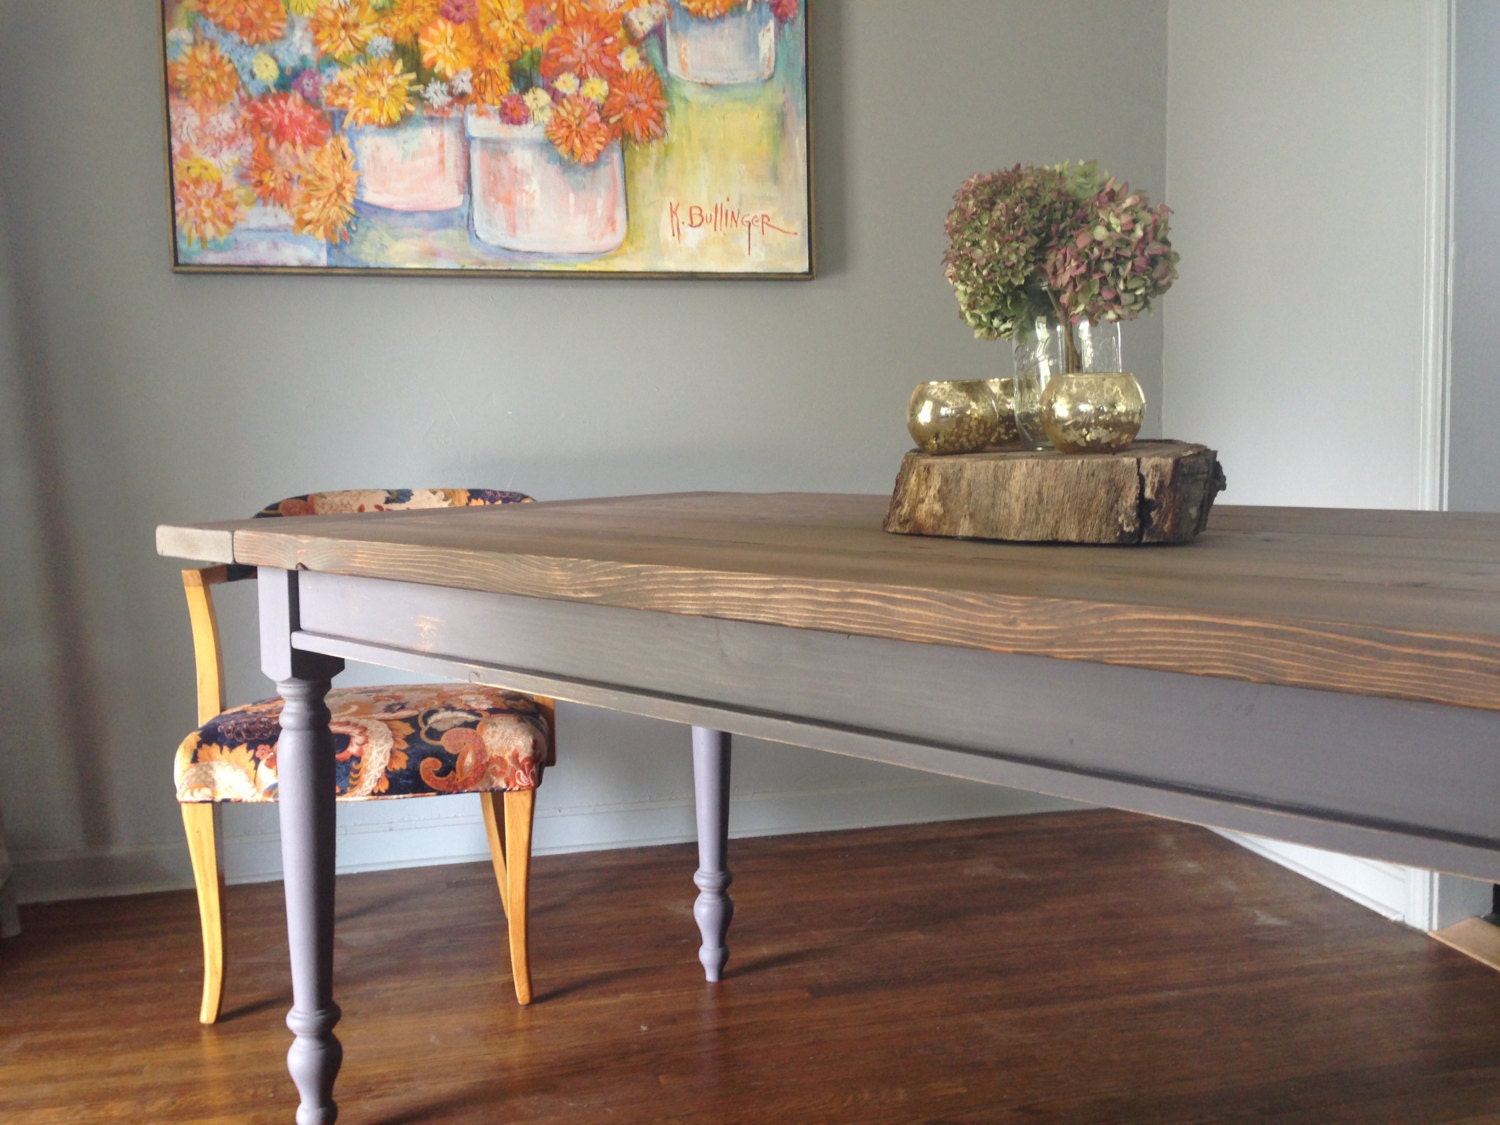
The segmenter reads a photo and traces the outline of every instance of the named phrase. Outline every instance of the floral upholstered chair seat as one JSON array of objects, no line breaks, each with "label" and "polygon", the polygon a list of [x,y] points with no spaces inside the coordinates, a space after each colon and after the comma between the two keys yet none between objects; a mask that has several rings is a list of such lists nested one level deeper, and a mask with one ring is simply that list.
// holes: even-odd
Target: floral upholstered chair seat
[{"label": "floral upholstered chair seat", "polygon": [[[555,762],[551,732],[546,718],[532,698],[479,684],[333,688],[326,698],[335,748],[338,799],[348,800],[532,789],[540,784],[544,767]],[[275,801],[278,786],[276,754],[283,700],[274,698],[222,711],[184,739],[178,748],[174,774],[179,803],[214,801],[253,802]]]}]

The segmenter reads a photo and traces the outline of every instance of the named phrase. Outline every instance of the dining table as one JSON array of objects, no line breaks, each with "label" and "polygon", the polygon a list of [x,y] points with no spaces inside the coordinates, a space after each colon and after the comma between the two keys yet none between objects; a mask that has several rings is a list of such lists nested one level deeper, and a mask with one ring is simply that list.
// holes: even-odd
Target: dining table
[{"label": "dining table", "polygon": [[694,878],[702,971],[714,981],[726,970],[731,903],[728,840],[731,737],[804,747],[1497,882],[1500,878],[1500,514],[1219,505],[1196,540],[1178,545],[1078,546],[891,534],[881,528],[890,498],[881,495],[699,492],[369,514],[169,524],[156,531],[163,556],[257,568],[261,665],[283,697],[279,802],[293,998],[288,1069],[298,1090],[301,1125],[334,1121],[340,1052],[333,978],[335,815],[326,691],[347,660],[484,683],[678,724],[692,731],[699,860]]}]

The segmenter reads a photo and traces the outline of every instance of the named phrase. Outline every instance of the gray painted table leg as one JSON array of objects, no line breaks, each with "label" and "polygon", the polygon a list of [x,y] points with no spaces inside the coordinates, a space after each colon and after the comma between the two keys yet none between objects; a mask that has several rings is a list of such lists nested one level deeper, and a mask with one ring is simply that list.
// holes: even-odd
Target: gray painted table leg
[{"label": "gray painted table leg", "polygon": [[279,786],[278,796],[293,1001],[286,1023],[295,1037],[288,1054],[288,1070],[300,1094],[297,1125],[332,1125],[339,1113],[331,1093],[342,1059],[342,1047],[332,1031],[342,1014],[333,999],[334,880],[336,825],[334,753],[325,698],[333,676],[343,669],[343,659],[295,650],[290,637],[299,626],[298,581],[296,573],[261,567],[258,576],[262,669],[276,682],[284,703],[277,754]]},{"label": "gray painted table leg", "polygon": [[699,865],[693,880],[700,891],[693,910],[703,939],[699,954],[708,982],[718,982],[728,957],[726,938],[733,912],[733,903],[726,891],[733,878],[727,868],[727,845],[730,766],[730,737],[727,733],[695,726],[692,731]]},{"label": "gray painted table leg", "polygon": [[288,1053],[288,1069],[302,1099],[296,1115],[297,1125],[331,1125],[339,1114],[331,1093],[342,1059],[342,1046],[332,1032],[342,1013],[332,997],[334,916],[335,796],[334,756],[324,699],[330,682],[288,679],[276,685],[285,702],[281,719],[282,733],[277,749],[280,823],[293,1001],[286,1023],[295,1036]]}]

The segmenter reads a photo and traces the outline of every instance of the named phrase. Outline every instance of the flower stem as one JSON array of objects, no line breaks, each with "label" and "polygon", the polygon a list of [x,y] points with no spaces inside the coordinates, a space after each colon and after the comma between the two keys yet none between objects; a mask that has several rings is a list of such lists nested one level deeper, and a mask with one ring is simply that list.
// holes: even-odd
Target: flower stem
[{"label": "flower stem", "polygon": [[1081,353],[1076,340],[1073,323],[1053,293],[1049,289],[1047,295],[1063,338],[1064,348],[1064,374],[1079,373],[1082,369]]}]

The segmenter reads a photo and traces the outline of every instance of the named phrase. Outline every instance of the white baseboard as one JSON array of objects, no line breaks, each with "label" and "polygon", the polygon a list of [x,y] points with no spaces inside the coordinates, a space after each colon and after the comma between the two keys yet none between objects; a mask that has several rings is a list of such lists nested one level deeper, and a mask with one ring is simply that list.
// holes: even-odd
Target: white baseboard
[{"label": "white baseboard", "polygon": [[1344,896],[1392,920],[1429,932],[1448,927],[1463,919],[1487,913],[1492,907],[1493,891],[1488,883],[1381,861],[1365,859],[1237,833],[1220,832],[1225,837]]},{"label": "white baseboard", "polygon": [[[752,794],[731,800],[731,836],[747,837],[1020,814],[1079,807],[1055,798],[938,778],[917,778],[910,783],[842,789]],[[477,799],[377,802],[341,808],[338,844],[340,873],[486,860],[488,851]],[[16,898],[22,902],[42,902],[185,889],[193,885],[184,842],[176,839],[136,845],[49,853],[14,853]],[[691,799],[669,799],[628,804],[536,809],[534,854],[552,854],[693,841],[697,836]],[[279,880],[281,868],[275,806],[225,808],[223,859],[229,884]]]},{"label": "white baseboard", "polygon": [[[753,793],[731,799],[731,836],[748,837],[1021,814],[1080,807],[1055,798],[931,777],[908,782],[840,789]],[[1488,884],[1226,831],[1223,836],[1390,919],[1430,932],[1489,909],[1493,894]],[[486,860],[488,853],[477,800],[456,798],[344,806],[340,814],[338,871],[345,873]],[[16,873],[7,889],[22,904],[184,889],[193,885],[184,842],[180,838],[137,845],[40,853],[12,853]],[[671,799],[573,807],[538,807],[535,825],[534,854],[553,854],[694,841],[694,812],[690,799]],[[227,882],[233,884],[279,880],[281,868],[275,806],[226,808],[224,858]]]},{"label": "white baseboard", "polygon": [[1219,834],[1249,849],[1393,920],[1405,921],[1408,909],[1407,869],[1395,864],[1344,855],[1284,842],[1229,832]]}]

